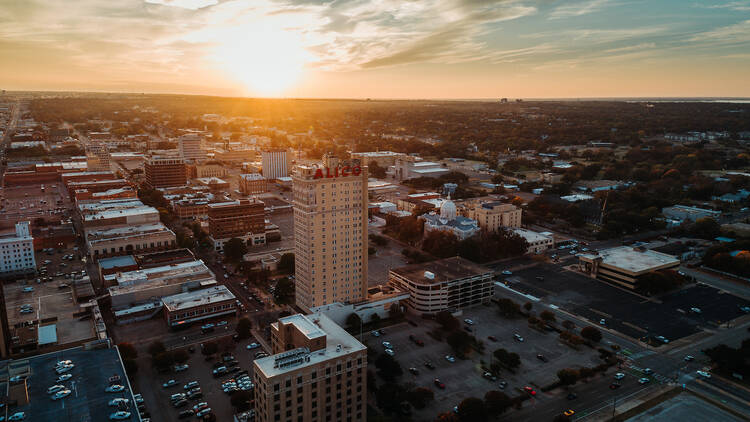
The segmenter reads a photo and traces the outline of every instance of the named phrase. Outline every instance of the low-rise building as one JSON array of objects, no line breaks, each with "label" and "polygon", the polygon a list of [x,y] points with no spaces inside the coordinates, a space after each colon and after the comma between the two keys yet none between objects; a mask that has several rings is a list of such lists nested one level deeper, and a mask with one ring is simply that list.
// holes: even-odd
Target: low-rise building
[{"label": "low-rise building", "polygon": [[407,154],[389,151],[375,151],[373,152],[365,152],[351,153],[351,158],[360,159],[363,166],[368,166],[369,163],[376,162],[379,167],[386,169],[391,166],[394,166],[398,158],[406,157]]},{"label": "low-rise building", "polygon": [[208,204],[208,212],[209,234],[216,250],[223,251],[224,244],[232,238],[238,238],[252,245],[262,245],[266,243],[265,232],[265,218],[264,203],[256,199],[244,199],[240,200]]},{"label": "low-rise building", "polygon": [[15,229],[14,233],[0,237],[0,276],[5,277],[34,272],[36,267],[34,252],[34,240],[30,231],[30,223],[27,221],[22,221],[15,224]]},{"label": "low-rise building", "polygon": [[427,161],[423,161],[421,158],[410,156],[396,158],[395,166],[396,176],[398,180],[403,180],[424,177],[438,177],[448,173],[451,171],[444,167],[439,163]]},{"label": "low-rise building", "polygon": [[253,373],[255,388],[256,420],[260,422],[271,422],[283,420],[302,421],[343,421],[360,422],[366,420],[367,400],[367,348],[324,314],[314,313],[309,315],[297,314],[282,318],[271,325],[273,355],[255,360]]},{"label": "low-rise building", "polygon": [[472,219],[463,216],[457,215],[457,210],[455,204],[450,200],[446,200],[440,208],[440,214],[432,212],[419,216],[419,219],[424,220],[424,229],[425,235],[432,231],[444,231],[454,234],[458,240],[465,240],[479,233],[480,229],[476,221]]},{"label": "low-rise building", "polygon": [[602,280],[614,283],[631,289],[635,288],[636,283],[640,277],[655,271],[675,268],[680,265],[680,260],[670,255],[643,248],[635,248],[627,246],[623,246],[602,250],[597,254],[587,253],[578,255],[580,271]]},{"label": "low-rise building", "polygon": [[554,241],[553,236],[520,228],[514,228],[513,232],[525,239],[528,244],[527,251],[528,254],[537,254],[542,253],[547,250],[554,247]]},{"label": "low-rise building", "polygon": [[216,177],[209,177],[207,178],[198,178],[194,180],[197,184],[208,187],[210,192],[216,194],[226,192],[230,190],[230,183],[224,180],[220,179]]},{"label": "low-rise building", "polygon": [[675,205],[670,207],[666,207],[662,209],[662,213],[666,219],[678,225],[686,221],[694,222],[702,218],[708,218],[719,219],[721,215],[721,211],[707,209],[683,205]]},{"label": "low-rise building", "polygon": [[516,228],[521,227],[522,217],[522,213],[521,209],[511,204],[496,202],[487,202],[468,209],[467,216],[472,219],[477,221],[479,227],[487,231],[493,232],[503,227],[507,227]]},{"label": "low-rise building", "polygon": [[251,174],[240,174],[239,184],[240,192],[245,195],[255,195],[264,193],[268,191],[268,183],[265,177],[257,173]]},{"label": "low-rise building", "polygon": [[162,298],[162,302],[164,307],[164,317],[169,327],[173,328],[221,316],[235,315],[237,311],[236,298],[224,285],[218,285],[213,287],[167,296]]},{"label": "low-rise building", "polygon": [[91,259],[97,259],[105,257],[131,254],[137,252],[146,252],[176,248],[176,237],[174,233],[160,222],[139,225],[91,229],[86,232],[86,241],[88,254]]},{"label": "low-rise building", "polygon": [[388,284],[403,292],[407,292],[411,295],[405,302],[413,311],[424,314],[432,314],[443,311],[456,311],[470,306],[489,301],[493,294],[493,270],[476,264],[461,257],[454,257],[441,260],[418,264],[410,265],[390,270]]},{"label": "low-rise building", "polygon": [[97,202],[92,202],[78,203],[77,206],[81,221],[81,224],[85,231],[107,228],[108,227],[117,227],[160,223],[159,211],[154,208],[143,204],[139,199],[133,198],[127,198],[125,199],[104,200]]}]

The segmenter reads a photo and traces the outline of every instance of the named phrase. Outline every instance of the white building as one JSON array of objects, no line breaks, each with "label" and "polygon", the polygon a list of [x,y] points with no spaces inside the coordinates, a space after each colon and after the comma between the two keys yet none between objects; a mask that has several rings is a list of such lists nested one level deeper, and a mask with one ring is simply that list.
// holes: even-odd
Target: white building
[{"label": "white building", "polygon": [[266,179],[271,180],[289,176],[290,164],[290,155],[287,150],[278,149],[276,150],[265,150],[261,152],[262,164],[262,174]]},{"label": "white building", "polygon": [[439,163],[425,161],[417,157],[407,156],[396,159],[395,169],[398,180],[403,180],[422,177],[438,177],[442,175],[447,174],[450,170],[444,167]]},{"label": "white building", "polygon": [[554,247],[554,240],[552,237],[545,234],[532,231],[526,229],[516,228],[512,231],[524,238],[528,243],[527,253],[532,254],[538,254],[543,252],[550,248]]},{"label": "white building", "polygon": [[190,133],[180,136],[178,141],[179,147],[180,157],[185,160],[191,160],[195,162],[206,160],[206,153],[202,148],[202,139],[198,134]]},{"label": "white building", "polygon": [[419,218],[425,221],[424,230],[425,234],[435,230],[452,232],[458,240],[465,240],[479,233],[480,229],[477,221],[463,216],[457,215],[457,210],[455,204],[450,200],[446,200],[440,207],[440,215],[434,212],[421,215]]},{"label": "white building", "polygon": [[22,221],[15,224],[15,234],[3,237],[0,237],[0,274],[9,274],[33,271],[36,267],[33,244],[33,238],[31,235],[28,221]]}]

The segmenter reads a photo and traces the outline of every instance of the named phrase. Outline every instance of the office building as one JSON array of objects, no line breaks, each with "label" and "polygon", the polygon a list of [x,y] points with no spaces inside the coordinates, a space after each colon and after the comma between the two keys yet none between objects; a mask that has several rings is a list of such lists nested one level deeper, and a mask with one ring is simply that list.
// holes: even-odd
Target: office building
[{"label": "office building", "polygon": [[90,142],[86,147],[86,154],[87,170],[93,172],[107,172],[111,171],[109,147],[104,142]]},{"label": "office building", "polygon": [[93,228],[86,231],[86,242],[89,258],[94,259],[112,256],[125,255],[137,252],[146,252],[176,248],[176,237],[174,233],[160,222],[146,224],[134,225],[125,225],[117,227]]},{"label": "office building", "polygon": [[15,223],[15,233],[0,237],[0,276],[11,276],[17,274],[22,274],[35,271],[36,267],[34,252],[33,239],[30,230],[30,224],[27,220]]},{"label": "office building", "polygon": [[256,417],[257,422],[294,421],[314,422],[335,421],[361,422],[366,420],[367,396],[367,348],[321,312],[308,315],[297,314],[282,318],[271,325],[273,355],[255,360],[253,374],[255,387]]},{"label": "office building", "polygon": [[232,238],[239,238],[252,246],[265,244],[265,219],[264,202],[254,199],[241,199],[241,200],[213,203],[207,205],[208,211],[209,235],[217,251],[222,251],[225,243]]},{"label": "office building", "polygon": [[202,147],[202,139],[200,135],[194,133],[191,133],[180,136],[178,139],[178,145],[180,156],[183,160],[188,160],[194,162],[202,161],[206,159],[206,154]]},{"label": "office building", "polygon": [[366,298],[367,279],[368,235],[367,168],[360,166],[358,161],[340,162],[335,157],[327,157],[322,165],[296,167],[293,176],[294,225],[296,281],[296,304],[306,310],[313,307],[335,302],[357,302]]},{"label": "office building", "polygon": [[493,270],[476,264],[461,257],[454,257],[441,260],[418,264],[410,265],[390,270],[388,284],[403,292],[408,292],[410,296],[406,303],[413,311],[424,314],[432,314],[443,311],[456,311],[476,304],[489,302],[493,294]]},{"label": "office building", "polygon": [[701,208],[683,205],[676,205],[669,207],[662,208],[662,213],[668,221],[673,221],[677,226],[683,222],[694,222],[702,218],[712,218],[718,220],[721,216],[721,211]]},{"label": "office building", "polygon": [[187,324],[193,323],[212,318],[223,316],[235,315],[237,311],[236,298],[226,286],[222,285],[212,287],[173,295],[162,298],[162,302],[164,307],[164,317],[169,327],[172,328]]},{"label": "office building", "polygon": [[77,206],[82,226],[86,232],[94,228],[99,229],[117,227],[160,223],[159,211],[155,208],[144,205],[138,198],[126,198],[124,199],[102,200],[98,202],[79,202]]},{"label": "office building", "polygon": [[490,202],[479,205],[468,210],[468,217],[478,222],[480,228],[487,231],[494,232],[503,227],[517,228],[521,227],[522,217],[522,213],[521,209],[511,204],[505,204],[498,202]]},{"label": "office building", "polygon": [[262,166],[262,176],[269,180],[276,179],[282,177],[288,177],[291,167],[291,155],[287,150],[279,149],[275,149],[273,150],[265,150],[261,152]]},{"label": "office building", "polygon": [[398,158],[406,157],[407,154],[389,151],[375,151],[373,152],[365,152],[351,153],[351,157],[355,159],[360,159],[363,165],[368,166],[371,162],[375,162],[382,168],[386,169],[389,167],[394,166]]},{"label": "office building", "polygon": [[268,191],[268,183],[265,177],[260,174],[254,173],[252,174],[240,174],[239,184],[240,192],[245,195],[255,195],[264,193]]},{"label": "office building", "polygon": [[512,231],[524,239],[525,239],[528,244],[526,253],[531,254],[539,254],[549,249],[554,247],[554,240],[551,234],[535,232],[527,229],[516,228]]},{"label": "office building", "polygon": [[450,170],[444,167],[439,163],[425,161],[418,157],[408,156],[396,158],[395,166],[396,176],[398,180],[404,180],[423,177],[438,177],[442,175],[447,174]]},{"label": "office building", "polygon": [[183,186],[187,184],[187,175],[186,164],[182,158],[162,157],[152,157],[145,163],[144,168],[146,184],[152,188],[161,188]]},{"label": "office building", "polygon": [[598,279],[608,281],[627,288],[634,289],[639,278],[654,271],[677,268],[680,264],[680,260],[670,255],[643,248],[635,248],[627,246],[622,246],[603,250],[596,253],[579,254],[579,270]]}]

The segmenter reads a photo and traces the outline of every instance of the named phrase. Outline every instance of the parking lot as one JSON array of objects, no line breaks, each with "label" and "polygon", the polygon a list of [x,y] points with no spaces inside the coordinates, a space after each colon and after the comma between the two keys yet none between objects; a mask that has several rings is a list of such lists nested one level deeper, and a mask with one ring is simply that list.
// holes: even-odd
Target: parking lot
[{"label": "parking lot", "polygon": [[[393,346],[396,359],[405,371],[401,381],[430,388],[435,394],[435,401],[417,415],[414,420],[431,420],[437,413],[449,411],[466,397],[483,397],[488,390],[498,390],[501,381],[508,382],[504,390],[510,397],[522,394],[521,389],[527,385],[538,391],[535,401],[548,401],[548,394],[539,392],[540,388],[557,380],[556,371],[567,367],[594,366],[601,363],[597,353],[589,348],[573,349],[560,343],[556,333],[545,333],[529,328],[526,319],[509,320],[498,316],[494,305],[469,308],[459,319],[471,318],[475,323],[472,327],[473,334],[485,344],[484,354],[473,353],[466,361],[458,359],[453,363],[448,362],[445,357],[453,352],[446,342],[438,342],[426,333],[439,326],[434,321],[416,320],[417,328],[405,322],[388,328],[383,336],[376,338],[370,333],[365,333],[365,339],[369,346],[381,353],[383,349],[382,341],[389,341]],[[488,367],[493,352],[500,348],[519,353],[522,365],[514,372],[503,370],[496,382],[483,378],[482,360]],[[421,347],[408,338],[411,334],[423,341],[425,345]],[[436,377],[447,386],[441,390],[433,384]],[[417,368],[419,375],[413,375],[407,370],[411,367]],[[516,332],[524,338],[523,342],[513,339]],[[425,362],[431,362],[436,368],[432,370],[425,367]],[[549,361],[545,362],[537,358],[537,353],[542,355]],[[497,338],[496,343],[487,339],[491,335]]]},{"label": "parking lot", "polygon": [[[595,322],[604,319],[607,326],[633,338],[638,338],[663,336],[671,341],[679,339],[701,331],[703,327],[715,326],[745,314],[740,310],[740,306],[750,306],[748,302],[743,299],[708,286],[694,285],[658,298],[662,303],[648,299],[600,281],[550,263],[540,262],[516,271],[512,275],[502,278],[515,290],[540,298],[550,303]],[[692,307],[700,308],[700,314],[689,311]]]},{"label": "parking lot", "polygon": [[[0,220],[6,220],[8,224],[23,220],[32,220],[39,217],[55,215],[57,210],[69,208],[72,206],[68,193],[60,182],[52,184],[45,184],[45,191],[42,192],[39,185],[12,187],[8,187],[3,190],[2,212],[0,216]],[[57,215],[62,215],[62,212],[58,212]]]},{"label": "parking lot", "polygon": [[[134,389],[142,394],[152,419],[167,422],[180,420],[178,416],[180,411],[191,409],[198,403],[205,402],[215,415],[218,421],[231,421],[234,410],[230,403],[230,395],[223,392],[221,385],[223,381],[237,376],[228,374],[217,378],[212,373],[215,363],[222,361],[222,353],[230,353],[236,360],[240,371],[246,371],[252,380],[252,363],[255,353],[264,349],[260,348],[248,351],[245,346],[257,340],[253,339],[236,342],[232,340],[231,336],[226,336],[220,343],[219,352],[208,361],[201,353],[200,344],[196,345],[187,362],[189,369],[180,372],[156,373],[151,365],[150,358],[146,352],[139,353],[138,363],[139,369]],[[188,403],[178,409],[171,404],[170,396],[176,393],[185,393],[184,385],[192,381],[197,381],[203,397],[191,399],[187,399]],[[164,383],[172,379],[176,381],[175,385],[167,388],[161,387]]]}]

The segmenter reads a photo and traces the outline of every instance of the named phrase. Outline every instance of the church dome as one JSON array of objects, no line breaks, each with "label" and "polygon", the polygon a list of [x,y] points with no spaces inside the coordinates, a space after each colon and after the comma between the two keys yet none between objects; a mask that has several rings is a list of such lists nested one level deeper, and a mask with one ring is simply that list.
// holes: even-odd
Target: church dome
[{"label": "church dome", "polygon": [[440,209],[440,216],[442,219],[451,220],[455,219],[457,215],[457,210],[455,204],[449,199],[443,203]]}]

